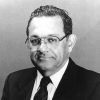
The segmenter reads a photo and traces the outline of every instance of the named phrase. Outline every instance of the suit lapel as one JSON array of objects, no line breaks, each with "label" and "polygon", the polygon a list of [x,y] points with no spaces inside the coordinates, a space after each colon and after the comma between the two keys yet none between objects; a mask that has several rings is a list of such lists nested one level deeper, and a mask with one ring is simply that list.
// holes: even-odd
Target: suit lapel
[{"label": "suit lapel", "polygon": [[[33,67],[30,72],[29,70],[29,72],[28,75],[24,75],[24,78],[26,79],[22,79],[19,83],[20,83],[19,86],[20,91],[19,94],[19,100],[30,100],[31,95],[34,84],[37,73],[35,72],[37,72],[35,68],[35,71]],[[27,77],[26,78],[26,76],[27,76]]]},{"label": "suit lapel", "polygon": [[76,76],[76,72],[77,72],[75,68],[76,66],[72,60],[70,59],[69,58],[69,63],[65,72],[62,78],[60,83],[59,84],[57,89],[54,95],[53,100],[67,100],[65,99],[70,100],[68,99],[72,100],[70,99],[73,98],[76,100],[74,97],[76,96],[74,96],[76,93],[77,89]]},{"label": "suit lapel", "polygon": [[32,80],[25,88],[25,92],[26,96],[25,100],[30,100],[32,92],[33,87],[34,85],[34,81],[36,80]]}]

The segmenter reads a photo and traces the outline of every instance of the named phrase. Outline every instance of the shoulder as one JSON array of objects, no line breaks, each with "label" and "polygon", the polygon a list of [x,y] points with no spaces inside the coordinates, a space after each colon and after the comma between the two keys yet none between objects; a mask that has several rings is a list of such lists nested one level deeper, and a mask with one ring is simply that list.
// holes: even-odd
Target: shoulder
[{"label": "shoulder", "polygon": [[[69,65],[70,67],[69,68],[70,72],[69,72],[72,77],[71,80],[72,78],[71,82],[73,82],[72,85],[72,87],[74,82],[74,88],[75,88],[77,92],[75,93],[78,93],[80,96],[85,97],[89,96],[90,98],[94,97],[92,98],[100,98],[100,73],[98,73],[94,71],[87,69],[76,64],[70,59]],[[99,100],[97,99],[92,99],[95,100]]]},{"label": "shoulder", "polygon": [[71,69],[76,70],[77,74],[81,76],[84,76],[86,78],[90,78],[91,77],[96,79],[100,79],[100,73],[93,71],[78,65],[74,62],[72,61],[74,60],[70,59],[71,64],[73,68]]},{"label": "shoulder", "polygon": [[97,82],[100,82],[100,73],[98,73],[94,71],[87,69],[78,65],[74,62],[72,61],[74,60],[70,59],[70,64],[71,70],[70,70],[73,75],[76,75],[77,79],[78,80],[84,83],[84,82],[88,82],[92,84],[93,82],[93,84]]},{"label": "shoulder", "polygon": [[77,69],[78,77],[80,77],[84,79],[94,81],[92,80],[99,81],[100,81],[100,73],[87,69],[83,67],[81,67],[77,65]]},{"label": "shoulder", "polygon": [[100,73],[98,73],[94,71],[87,69],[78,65],[75,65],[76,69],[76,74],[77,78],[75,79],[77,79],[77,83],[81,85],[81,87],[82,85],[85,90],[87,87],[87,90],[91,88],[92,89],[96,87],[94,86],[98,86],[96,85],[100,84]]},{"label": "shoulder", "polygon": [[16,78],[19,77],[21,77],[24,76],[22,77],[27,76],[34,74],[36,71],[36,69],[35,68],[26,68],[28,69],[24,69],[13,72],[8,75],[8,76]]},{"label": "shoulder", "polygon": [[82,67],[78,66],[77,77],[77,86],[79,87],[79,91],[83,94],[86,95],[90,94],[91,95],[90,97],[92,98],[91,96],[95,96],[93,97],[96,98],[100,98],[100,74],[94,71],[87,69],[86,69]]},{"label": "shoulder", "polygon": [[6,80],[7,80],[12,84],[16,83],[16,84],[20,82],[23,83],[23,82],[27,82],[31,80],[36,77],[36,69],[34,68],[27,68],[29,69],[24,69],[13,72],[8,75]]}]

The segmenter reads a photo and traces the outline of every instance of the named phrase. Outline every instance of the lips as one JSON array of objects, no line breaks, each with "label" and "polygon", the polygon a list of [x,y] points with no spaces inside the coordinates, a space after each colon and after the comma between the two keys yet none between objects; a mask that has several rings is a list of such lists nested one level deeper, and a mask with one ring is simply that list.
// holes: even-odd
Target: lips
[{"label": "lips", "polygon": [[36,55],[36,59],[39,60],[47,60],[51,58],[52,57],[47,57],[39,55]]},{"label": "lips", "polygon": [[39,61],[44,61],[52,59],[54,59],[54,57],[45,56],[41,55],[35,55],[35,59]]},{"label": "lips", "polygon": [[51,57],[40,57],[40,59],[42,59],[47,60],[53,58]]}]

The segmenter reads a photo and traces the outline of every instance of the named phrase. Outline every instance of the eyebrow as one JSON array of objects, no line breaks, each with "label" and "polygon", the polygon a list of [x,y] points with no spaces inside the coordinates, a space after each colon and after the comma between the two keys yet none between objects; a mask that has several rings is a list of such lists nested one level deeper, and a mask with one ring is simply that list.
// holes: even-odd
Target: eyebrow
[{"label": "eyebrow", "polygon": [[61,36],[58,34],[51,34],[47,36],[59,37]]},{"label": "eyebrow", "polygon": [[33,37],[38,38],[38,36],[37,35],[33,35],[29,37]]},{"label": "eyebrow", "polygon": [[[57,35],[59,34],[51,34],[45,37],[49,37],[48,36],[59,37]],[[39,38],[39,36],[37,35],[31,35],[33,36],[29,36],[32,37]]]}]

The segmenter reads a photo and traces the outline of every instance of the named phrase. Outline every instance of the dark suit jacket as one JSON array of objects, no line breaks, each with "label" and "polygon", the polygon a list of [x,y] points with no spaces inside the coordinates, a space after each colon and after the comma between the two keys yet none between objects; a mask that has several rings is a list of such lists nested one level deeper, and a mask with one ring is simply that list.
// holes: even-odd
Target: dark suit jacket
[{"label": "dark suit jacket", "polygon": [[[53,100],[100,100],[100,75],[95,72],[91,71],[88,70],[78,66],[70,59],[69,62],[68,66],[58,87],[54,95]],[[26,69],[15,72],[9,75],[7,79],[6,80],[4,87],[2,99],[0,100],[30,100],[31,95],[34,83],[36,76],[36,69],[34,68],[28,68],[30,69]]]}]

